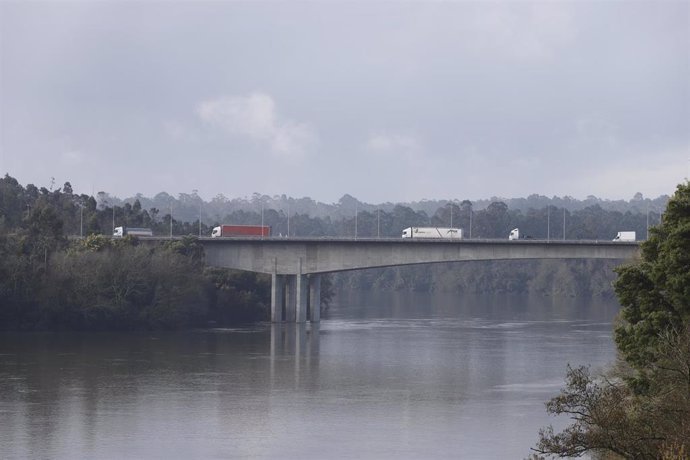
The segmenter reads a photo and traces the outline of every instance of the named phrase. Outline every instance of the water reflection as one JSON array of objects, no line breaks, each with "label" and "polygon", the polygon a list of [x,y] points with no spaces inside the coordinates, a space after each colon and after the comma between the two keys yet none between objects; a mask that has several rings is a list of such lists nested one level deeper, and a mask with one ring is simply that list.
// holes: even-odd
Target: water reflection
[{"label": "water reflection", "polygon": [[613,359],[614,351],[610,336],[611,321],[618,307],[611,303],[499,297],[481,299],[458,296],[382,295],[378,294],[341,296],[319,324],[268,324],[247,328],[171,333],[101,334],[0,334],[0,458],[356,458],[525,458],[540,426],[553,422],[544,412],[543,402],[560,388],[566,363],[602,365]]},{"label": "water reflection", "polygon": [[[276,387],[276,377],[290,374],[282,367],[289,366],[294,366],[294,383],[293,388],[299,388],[303,383],[307,388],[313,387],[318,380],[320,329],[320,323],[308,324],[291,324],[274,324],[270,326],[270,383],[272,388]],[[283,384],[287,383],[281,378],[279,383]]]}]

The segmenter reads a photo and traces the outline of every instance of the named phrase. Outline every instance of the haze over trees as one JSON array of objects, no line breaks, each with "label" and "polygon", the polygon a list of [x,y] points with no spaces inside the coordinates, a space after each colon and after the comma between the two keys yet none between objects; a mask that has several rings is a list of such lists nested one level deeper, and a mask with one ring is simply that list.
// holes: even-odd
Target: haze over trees
[{"label": "haze over trees", "polygon": [[[174,198],[162,192],[150,200],[141,196],[122,201],[100,191],[95,197],[75,194],[69,182],[60,187],[23,186],[7,174],[0,182],[0,328],[171,328],[267,319],[270,296],[266,277],[204,267],[202,250],[192,237],[146,249],[134,239],[110,240],[114,226],[150,227],[156,236],[209,236],[212,227],[221,223],[271,225],[274,236],[399,238],[402,229],[411,226],[451,226],[463,228],[466,236],[474,238],[505,238],[514,226],[533,238],[610,239],[620,230],[633,230],[644,238],[648,223],[658,222],[664,197],[652,200],[637,196],[627,204],[589,198],[586,202],[534,196],[515,202],[541,204],[545,207],[512,209],[504,200],[478,204],[465,200],[375,205],[364,204],[346,194],[337,204],[326,205],[307,198],[269,197],[256,194],[249,200],[218,198],[207,204],[195,193]],[[615,262],[593,261],[498,261],[380,269],[341,273],[325,277],[322,295],[327,303],[333,289],[448,290],[458,292],[505,292],[579,296],[611,295],[612,268]]]}]

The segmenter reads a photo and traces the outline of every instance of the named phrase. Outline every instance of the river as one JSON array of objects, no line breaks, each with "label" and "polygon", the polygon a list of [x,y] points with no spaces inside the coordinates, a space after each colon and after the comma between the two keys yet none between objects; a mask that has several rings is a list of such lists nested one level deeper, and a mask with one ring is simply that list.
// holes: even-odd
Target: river
[{"label": "river", "polygon": [[561,389],[567,365],[590,364],[595,370],[613,361],[616,354],[610,331],[619,306],[613,301],[510,296],[462,296],[447,294],[373,293],[339,293],[319,325],[259,325],[245,328],[161,333],[0,333],[0,459],[187,459],[191,458],[306,459],[386,459],[465,458],[470,459],[527,458],[541,428],[551,423],[560,428],[565,422],[545,413],[544,403]]}]

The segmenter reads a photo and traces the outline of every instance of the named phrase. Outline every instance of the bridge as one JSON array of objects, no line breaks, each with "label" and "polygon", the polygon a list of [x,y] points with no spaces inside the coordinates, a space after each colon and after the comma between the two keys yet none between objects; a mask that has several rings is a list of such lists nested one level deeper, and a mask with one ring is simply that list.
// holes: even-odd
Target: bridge
[{"label": "bridge", "polygon": [[626,260],[639,255],[639,243],[583,240],[434,240],[406,239],[280,238],[201,238],[200,242],[204,247],[208,265],[268,274],[272,275],[271,300],[271,321],[276,322],[286,321],[306,322],[308,308],[310,312],[310,322],[320,321],[321,274],[348,270],[445,262],[532,259],[609,259]]}]

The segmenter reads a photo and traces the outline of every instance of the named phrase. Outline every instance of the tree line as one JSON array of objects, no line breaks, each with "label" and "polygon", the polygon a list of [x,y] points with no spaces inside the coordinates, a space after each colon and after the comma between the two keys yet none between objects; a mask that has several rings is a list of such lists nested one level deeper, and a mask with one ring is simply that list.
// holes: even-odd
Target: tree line
[{"label": "tree line", "polygon": [[[412,226],[455,227],[462,228],[466,238],[491,238],[506,239],[511,229],[518,227],[522,235],[537,239],[575,239],[612,240],[618,231],[635,231],[640,239],[646,238],[648,228],[659,222],[661,213],[606,210],[598,203],[575,212],[549,205],[540,209],[511,209],[502,201],[491,202],[486,208],[474,211],[471,201],[447,202],[432,214],[403,205],[395,205],[389,210],[360,210],[345,218],[317,217],[301,214],[285,214],[284,210],[268,209],[261,211],[238,210],[224,216],[222,222],[238,224],[271,225],[274,235],[309,237],[331,236],[357,238],[400,238],[403,229]],[[589,296],[613,297],[613,269],[621,261],[591,260],[537,260],[533,261],[510,261],[466,262],[451,264],[436,264],[426,267],[413,266],[383,268],[333,274],[329,277],[335,289],[362,289],[466,292],[471,293],[497,292],[528,293],[543,295]]]},{"label": "tree line", "polygon": [[[114,226],[149,227],[157,236],[209,235],[212,227],[221,223],[270,225],[275,236],[319,237],[323,236],[399,238],[404,227],[415,226],[450,226],[463,228],[467,238],[505,238],[514,226],[533,238],[610,239],[620,230],[632,230],[645,237],[648,223],[660,220],[658,213],[606,210],[597,204],[576,211],[550,206],[541,209],[513,210],[498,200],[477,211],[468,200],[446,202],[432,213],[402,205],[393,205],[386,210],[367,208],[344,217],[316,216],[269,208],[251,210],[237,209],[216,220],[199,220],[185,221],[176,219],[174,206],[166,211],[155,207],[145,208],[138,199],[120,203],[102,191],[96,197],[74,192],[69,181],[61,187],[24,186],[7,174],[0,183],[0,328],[103,328],[182,327],[268,319],[269,281],[263,276],[204,267],[200,246],[191,238],[146,248],[133,239],[111,240]],[[323,297],[326,305],[334,289],[447,290],[459,292],[529,292],[547,295],[612,295],[612,262],[592,261],[514,261],[432,265],[426,268],[404,267],[341,273],[324,278]],[[340,210],[357,203],[343,199]],[[183,196],[180,201],[189,203],[193,196]]]},{"label": "tree line", "polygon": [[[217,325],[226,325],[269,319],[270,280],[267,276],[208,267],[204,267],[202,247],[194,237],[172,240],[156,246],[140,244],[136,238],[111,239],[113,218],[128,225],[149,226],[161,231],[161,222],[155,210],[144,211],[138,205],[99,209],[93,197],[73,194],[69,183],[56,190],[21,185],[12,177],[0,178],[0,329],[9,330],[103,330],[170,329]],[[177,222],[176,231],[192,233],[190,224]]]}]

